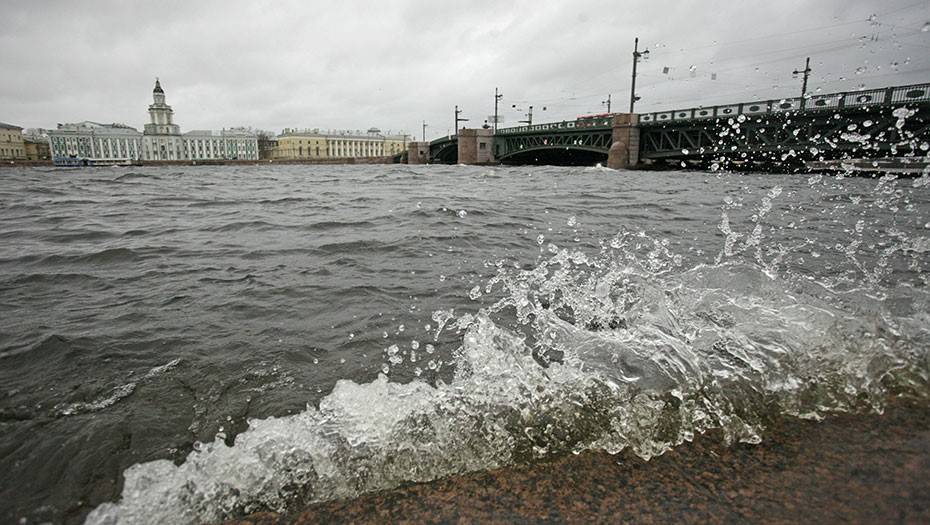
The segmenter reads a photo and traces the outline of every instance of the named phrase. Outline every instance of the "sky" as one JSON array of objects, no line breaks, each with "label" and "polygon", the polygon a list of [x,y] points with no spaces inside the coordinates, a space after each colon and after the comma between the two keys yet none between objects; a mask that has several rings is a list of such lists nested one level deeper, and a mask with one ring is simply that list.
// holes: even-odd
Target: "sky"
[{"label": "sky", "polygon": [[612,111],[628,111],[634,37],[650,52],[638,67],[636,112],[644,112],[799,96],[802,82],[791,74],[811,56],[809,91],[826,93],[874,87],[930,82],[930,2],[907,0],[630,1],[612,0],[425,0],[343,1],[291,0],[258,1],[4,0],[0,33],[0,121],[30,128],[87,120],[124,123],[142,130],[158,76],[182,131],[244,126],[280,133],[283,128],[366,130],[371,127],[421,137],[424,120],[427,140],[452,132],[456,104],[470,127],[480,127],[494,112],[494,89],[501,89],[500,127],[519,125],[532,105],[534,123],[573,119],[579,115],[605,112],[608,94]]}]

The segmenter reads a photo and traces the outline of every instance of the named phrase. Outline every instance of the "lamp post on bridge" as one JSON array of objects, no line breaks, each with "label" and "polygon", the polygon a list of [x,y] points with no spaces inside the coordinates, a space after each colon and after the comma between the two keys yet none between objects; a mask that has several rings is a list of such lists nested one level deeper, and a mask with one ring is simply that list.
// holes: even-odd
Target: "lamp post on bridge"
[{"label": "lamp post on bridge", "polygon": [[495,112],[494,110],[493,128],[495,135],[496,133],[499,120],[498,113],[498,105],[504,94],[499,93],[497,88],[495,88],[494,103]]},{"label": "lamp post on bridge", "polygon": [[810,72],[812,71],[809,65],[810,61],[810,57],[806,57],[805,69],[800,71],[796,69],[792,74],[796,79],[798,74],[803,74],[803,78],[801,96],[802,100],[806,96],[807,90],[807,85]]},{"label": "lamp post on bridge", "polygon": [[635,88],[636,84],[637,64],[640,58],[648,58],[649,53],[648,49],[641,52],[638,51],[638,37],[636,37],[634,43],[632,77],[632,79],[630,109],[630,113],[634,113],[635,102],[641,98],[637,96]]},{"label": "lamp post on bridge", "polygon": [[428,128],[426,121],[425,123],[425,119],[422,123],[422,141],[425,142],[425,133],[427,126]]},{"label": "lamp post on bridge", "polygon": [[607,108],[607,113],[611,113],[611,94],[608,94],[606,101],[601,101],[602,105],[606,104]]},{"label": "lamp post on bridge", "polygon": [[[521,123],[526,123],[530,126],[532,126],[533,112],[534,107],[531,105],[528,107],[528,111],[526,115],[528,120],[521,120],[517,122]],[[516,109],[519,111],[523,111],[514,104],[511,108]],[[547,108],[545,105],[542,109],[544,112]]]},{"label": "lamp post on bridge", "polygon": [[458,126],[459,122],[465,122],[469,120],[470,119],[464,118],[460,118],[459,116],[462,112],[463,111],[459,109],[457,105],[455,107],[455,136],[457,136],[459,128]]}]

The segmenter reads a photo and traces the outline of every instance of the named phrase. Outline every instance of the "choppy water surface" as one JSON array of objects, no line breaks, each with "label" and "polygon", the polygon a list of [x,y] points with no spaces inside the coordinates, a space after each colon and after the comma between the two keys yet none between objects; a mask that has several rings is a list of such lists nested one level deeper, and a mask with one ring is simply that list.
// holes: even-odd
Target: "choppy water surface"
[{"label": "choppy water surface", "polygon": [[70,171],[7,169],[0,173],[0,522],[202,523],[263,509],[286,511],[306,503],[584,449],[631,450],[647,459],[714,427],[732,441],[758,442],[770,418],[786,414],[818,419],[836,410],[879,410],[888,394],[928,395],[930,178],[911,179],[661,172],[618,172],[599,168],[422,166],[137,168]]}]

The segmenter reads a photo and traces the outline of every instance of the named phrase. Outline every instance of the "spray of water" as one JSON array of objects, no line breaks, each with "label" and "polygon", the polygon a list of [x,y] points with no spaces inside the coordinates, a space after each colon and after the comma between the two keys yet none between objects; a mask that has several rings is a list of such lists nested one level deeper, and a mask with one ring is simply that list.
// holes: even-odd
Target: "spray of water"
[{"label": "spray of water", "polygon": [[[434,313],[436,335],[456,331],[461,342],[452,355],[454,374],[446,380],[394,382],[385,373],[366,385],[344,379],[316,406],[294,416],[253,421],[230,448],[221,439],[197,446],[180,466],[162,459],[127,469],[121,501],[96,508],[87,523],[205,523],[260,510],[285,511],[309,502],[357,496],[361,493],[553,455],[595,449],[616,453],[627,448],[646,460],[711,429],[719,429],[727,442],[760,442],[769,420],[787,415],[817,419],[834,411],[881,410],[888,395],[927,396],[930,383],[930,296],[918,287],[885,287],[879,295],[881,259],[872,267],[856,267],[866,278],[862,287],[837,291],[821,282],[786,270],[783,250],[764,250],[764,218],[782,191],[774,187],[757,205],[748,234],[735,232],[724,209],[719,227],[727,240],[714,262],[686,267],[665,241],[640,232],[623,232],[603,242],[599,253],[587,254],[549,244],[538,264],[527,270],[504,265],[472,295],[492,295],[498,299],[475,314]],[[400,352],[386,352],[385,372],[408,365]],[[885,305],[890,299],[901,308],[891,315]],[[849,245],[849,260],[856,261],[858,245]],[[910,251],[899,246],[887,258]]]}]

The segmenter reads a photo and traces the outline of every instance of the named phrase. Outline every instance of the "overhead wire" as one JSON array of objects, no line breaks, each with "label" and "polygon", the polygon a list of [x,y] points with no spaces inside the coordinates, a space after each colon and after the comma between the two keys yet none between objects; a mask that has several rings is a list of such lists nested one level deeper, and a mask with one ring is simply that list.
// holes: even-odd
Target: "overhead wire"
[{"label": "overhead wire", "polygon": [[[758,71],[758,66],[800,58],[815,53],[822,55],[857,46],[870,44],[869,35],[857,35],[849,37],[788,48],[783,48],[698,62],[688,63],[687,67],[725,64],[750,57],[778,54],[804,49],[804,52],[781,56],[754,63],[753,68]],[[888,24],[869,19],[854,20],[743,39],[700,46],[681,48],[682,52],[726,46],[816,31],[822,31],[842,27],[866,23],[892,31],[891,37],[898,44],[922,48],[927,46],[898,40],[919,34],[923,29],[909,26]],[[510,99],[512,103],[522,105],[546,106],[556,104],[562,107],[589,107],[596,106],[598,102],[584,100],[603,97],[609,94],[628,93],[629,89],[613,84],[602,84],[600,88],[578,86],[585,91],[581,94],[572,93],[567,96],[554,96],[547,98],[521,99]],[[674,82],[694,82],[707,80],[707,74],[677,78],[646,71],[637,75],[654,80],[640,85],[641,88],[662,86]],[[875,16],[880,17],[927,5],[924,1],[879,13]],[[747,68],[742,63],[731,66],[713,69],[712,74],[728,73]],[[714,79],[719,85],[734,86],[740,83]],[[911,30],[900,34],[892,32],[899,26]],[[671,70],[685,68],[684,64],[665,66]],[[606,70],[594,78],[602,77],[610,72]],[[869,76],[860,78],[873,78]]]}]

